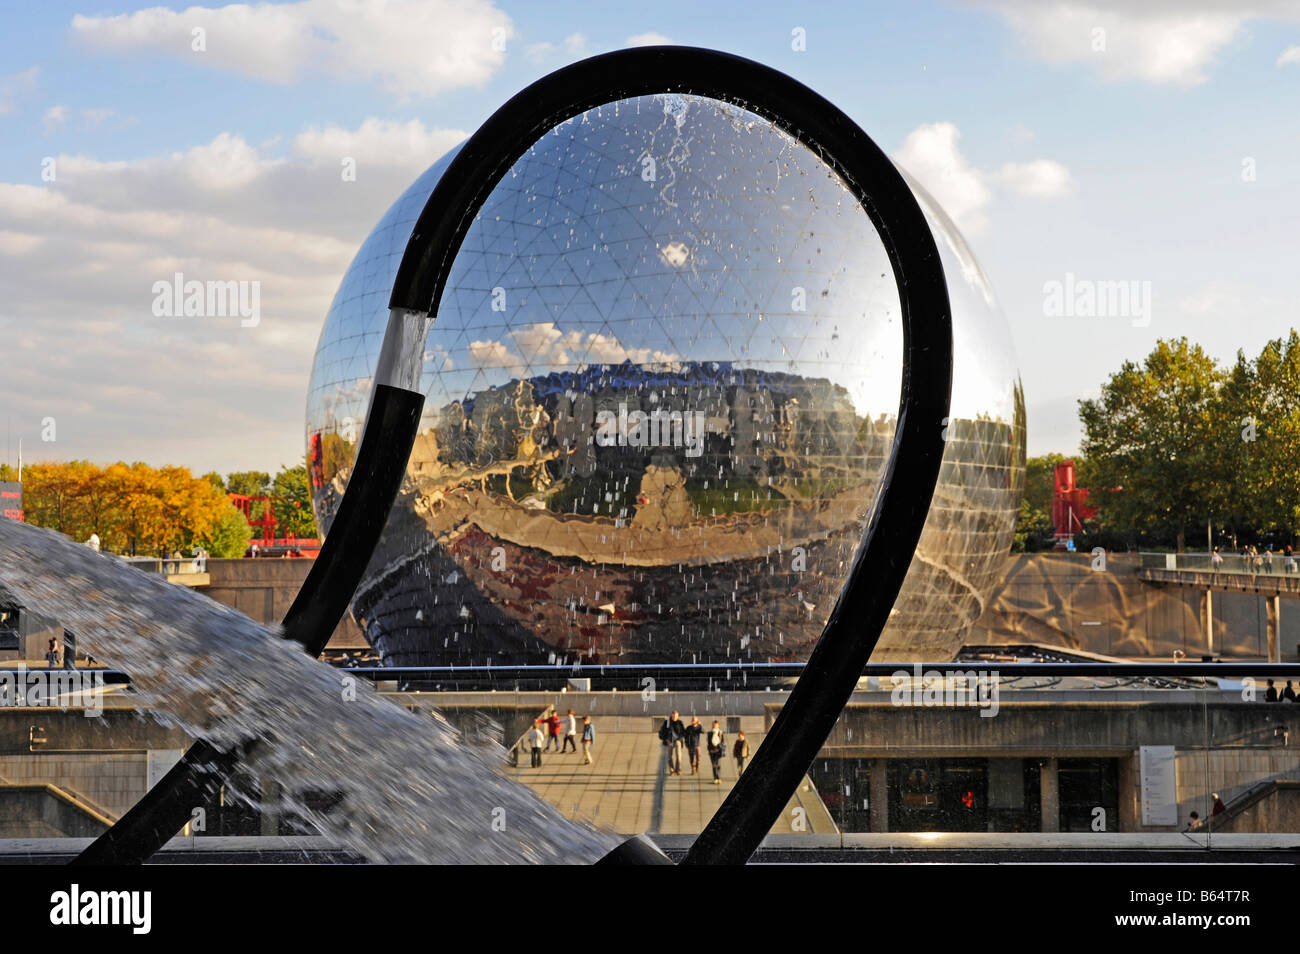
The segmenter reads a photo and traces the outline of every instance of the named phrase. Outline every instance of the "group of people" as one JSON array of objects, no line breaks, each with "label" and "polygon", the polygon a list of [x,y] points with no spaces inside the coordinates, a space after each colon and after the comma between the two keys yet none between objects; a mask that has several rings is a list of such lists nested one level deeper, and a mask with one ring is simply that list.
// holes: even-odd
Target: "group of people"
[{"label": "group of people", "polygon": [[[1274,554],[1271,546],[1261,555],[1255,546],[1243,546],[1239,554],[1244,568],[1257,573],[1273,573]],[[1292,547],[1287,544],[1280,553],[1282,572],[1289,574],[1297,572],[1297,562]],[[1218,548],[1214,547],[1211,557],[1212,568],[1217,571],[1222,566],[1224,559]]]},{"label": "group of people", "polygon": [[535,720],[533,729],[528,733],[531,752],[531,768],[541,768],[543,750],[550,752],[553,746],[557,754],[564,754],[571,750],[576,754],[578,741],[580,737],[585,764],[593,764],[592,749],[594,745],[595,729],[588,714],[583,716],[580,725],[574,711],[571,707],[563,718],[552,708],[549,713]]},{"label": "group of people", "polygon": [[[1212,805],[1211,818],[1216,817],[1226,811],[1226,806],[1218,792],[1212,793]],[[1184,831],[1189,832],[1201,829],[1205,824],[1197,811],[1191,811],[1188,824]]]},{"label": "group of people", "polygon": [[1280,691],[1274,686],[1273,680],[1268,679],[1264,700],[1267,702],[1295,702],[1300,701],[1297,696],[1297,692],[1290,680],[1287,681],[1285,688]]},{"label": "group of people", "polygon": [[[658,732],[659,738],[667,750],[667,775],[681,776],[682,772],[682,756],[684,748],[688,755],[692,775],[698,774],[700,760],[699,751],[702,738],[712,764],[713,783],[721,785],[721,761],[726,753],[726,736],[718,720],[714,720],[711,728],[706,731],[697,716],[693,716],[689,725],[683,724],[678,711],[674,710],[669,718],[665,719]],[[744,732],[740,731],[731,749],[732,756],[736,762],[738,775],[743,773],[745,764],[750,755],[750,748]]]},{"label": "group of people", "polygon": [[[669,775],[682,776],[683,753],[687,754],[692,776],[699,773],[701,743],[711,759],[714,784],[721,784],[721,762],[727,752],[726,735],[718,720],[714,720],[711,728],[706,731],[697,716],[693,716],[689,725],[683,723],[678,711],[674,710],[669,718],[665,719],[657,734],[667,750]],[[563,717],[553,708],[537,719],[525,738],[531,753],[531,768],[541,768],[543,754],[554,750],[556,754],[577,753],[580,742],[584,764],[593,764],[592,751],[595,739],[595,728],[589,715],[582,716],[580,721],[571,707]],[[750,755],[750,744],[741,730],[730,749],[740,776]]]}]

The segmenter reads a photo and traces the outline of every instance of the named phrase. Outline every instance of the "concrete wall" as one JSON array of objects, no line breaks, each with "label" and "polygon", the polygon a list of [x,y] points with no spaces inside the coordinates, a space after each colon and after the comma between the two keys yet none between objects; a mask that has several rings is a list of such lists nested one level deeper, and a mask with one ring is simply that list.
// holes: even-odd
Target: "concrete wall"
[{"label": "concrete wall", "polygon": [[[258,622],[278,624],[288,611],[315,561],[304,558],[268,558],[210,559],[207,564],[210,584],[195,589],[219,602],[236,609]],[[350,616],[346,614],[330,639],[327,649],[362,649],[368,646],[360,629]]]},{"label": "concrete wall", "polygon": [[[1300,706],[1232,701],[1231,694],[1209,697],[1204,705],[1197,700],[1146,702],[1009,701],[1004,693],[997,716],[984,719],[975,708],[912,708],[895,706],[884,700],[873,703],[851,702],[821,752],[825,756],[881,759],[911,757],[942,758],[1115,758],[1119,760],[1119,821],[1121,831],[1179,831],[1193,810],[1208,818],[1215,791],[1228,803],[1263,780],[1300,777]],[[1175,745],[1178,824],[1173,826],[1141,826],[1138,748],[1144,745]],[[768,706],[768,722],[775,718],[780,706]],[[1276,829],[1239,827],[1233,830],[1267,831]]]},{"label": "concrete wall", "polygon": [[1300,832],[1300,781],[1282,781],[1256,802],[1225,822],[1215,823],[1214,834],[1252,832]]},{"label": "concrete wall", "polygon": [[[967,638],[970,643],[1041,643],[1114,656],[1170,659],[1177,649],[1194,659],[1207,652],[1205,635],[1200,616],[1200,590],[1191,586],[1160,585],[1137,579],[1138,554],[1108,554],[1105,572],[1094,572],[1090,555],[1043,553],[1010,556],[1003,581],[992,591],[984,612]],[[1266,659],[1267,650],[1267,598],[1255,594],[1215,592],[1213,601],[1215,621],[1214,652],[1227,658]],[[1300,661],[1300,600],[1281,599],[1281,661]]]},{"label": "concrete wall", "polygon": [[147,790],[148,750],[177,750],[188,747],[189,739],[178,730],[161,726],[147,715],[131,709],[106,709],[99,718],[86,718],[81,711],[50,708],[0,708],[0,780],[12,783],[49,783],[57,786],[115,819],[132,806]]},{"label": "concrete wall", "polygon": [[12,783],[46,783],[55,785],[84,801],[110,818],[116,820],[141,798],[147,789],[147,753],[142,752],[98,753],[72,752],[55,755],[0,755],[0,776]]},{"label": "concrete wall", "polygon": [[0,838],[96,837],[107,829],[109,821],[106,817],[81,803],[67,792],[48,784],[0,784]]}]

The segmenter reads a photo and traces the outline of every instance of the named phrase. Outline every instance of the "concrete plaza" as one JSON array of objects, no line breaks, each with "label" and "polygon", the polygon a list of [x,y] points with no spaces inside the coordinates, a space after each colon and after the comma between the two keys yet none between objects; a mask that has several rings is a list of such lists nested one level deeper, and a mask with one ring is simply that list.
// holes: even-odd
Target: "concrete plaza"
[{"label": "concrete plaza", "polygon": [[[584,765],[582,753],[544,753],[541,768],[531,769],[527,752],[509,772],[567,815],[622,834],[699,834],[737,781],[737,767],[729,753],[722,761],[721,784],[713,784],[711,764],[705,748],[701,745],[699,775],[692,775],[685,749],[681,777],[666,776],[667,752],[655,733],[663,718],[625,717],[605,720],[613,729],[598,728],[592,765]],[[772,830],[772,834],[835,834],[838,830],[807,778]],[[762,739],[761,719],[745,719],[744,728],[753,758]],[[725,740],[728,754],[736,736],[730,733]]]}]

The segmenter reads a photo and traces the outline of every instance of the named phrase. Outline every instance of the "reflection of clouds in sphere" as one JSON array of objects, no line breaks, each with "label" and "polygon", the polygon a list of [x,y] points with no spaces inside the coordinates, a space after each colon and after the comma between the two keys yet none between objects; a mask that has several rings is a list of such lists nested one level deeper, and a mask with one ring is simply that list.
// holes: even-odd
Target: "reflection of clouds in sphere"
[{"label": "reflection of clouds in sphere", "polygon": [[[599,107],[541,137],[493,190],[465,236],[424,351],[425,411],[404,490],[353,610],[391,664],[534,661],[552,656],[615,662],[802,658],[820,631],[854,552],[890,446],[900,389],[901,336],[892,267],[870,220],[834,175],[805,147],[751,114],[710,100],[654,95]],[[1023,471],[1023,411],[1004,326],[966,243],[927,201],[950,283],[957,330],[953,413],[941,487],[919,552],[878,655],[950,653],[979,609],[1009,546]],[[341,422],[363,419],[395,271],[416,218],[451,157],[443,157],[397,201],[364,244],[341,284],[321,334],[308,397],[308,438],[317,515],[326,528],[348,475],[354,444]]]}]

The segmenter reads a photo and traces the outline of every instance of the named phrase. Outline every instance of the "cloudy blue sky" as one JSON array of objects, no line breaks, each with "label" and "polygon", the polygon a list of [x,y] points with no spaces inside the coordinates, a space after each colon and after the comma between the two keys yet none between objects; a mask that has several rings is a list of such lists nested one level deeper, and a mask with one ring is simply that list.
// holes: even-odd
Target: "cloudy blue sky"
[{"label": "cloudy blue sky", "polygon": [[[1300,185],[1300,0],[1147,0],[842,3],[711,2],[599,3],[462,0],[317,0],[206,8],[137,8],[87,1],[0,4],[0,418],[6,460],[14,463],[21,435],[26,459],[139,459],[206,470],[273,469],[301,455],[304,395],[321,319],[355,249],[386,207],[417,174],[525,84],[568,61],[626,45],[665,41],[727,50],[782,69],[830,98],[930,188],[964,229],[1000,297],[1017,350],[1028,403],[1030,453],[1076,450],[1079,438],[1075,405],[1124,360],[1144,356],[1158,337],[1187,335],[1226,361],[1241,347],[1251,353],[1295,324]],[[261,282],[261,321],[247,328],[236,318],[181,322],[152,315],[152,284],[174,274]],[[1045,284],[1077,280],[1150,282],[1150,319],[1045,315]],[[356,182],[343,182],[339,169],[344,156],[357,162]],[[203,27],[206,50],[192,50],[194,27]],[[806,50],[791,49],[795,29],[806,35]]]}]

